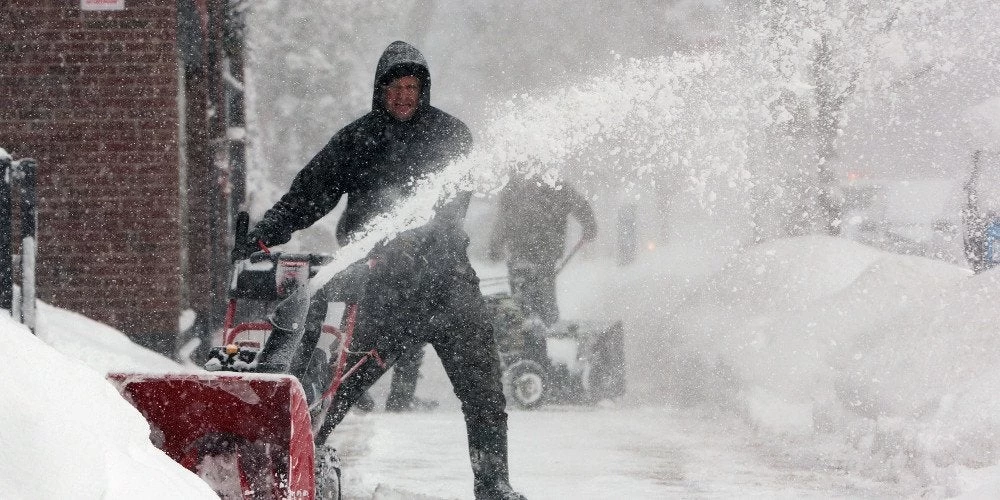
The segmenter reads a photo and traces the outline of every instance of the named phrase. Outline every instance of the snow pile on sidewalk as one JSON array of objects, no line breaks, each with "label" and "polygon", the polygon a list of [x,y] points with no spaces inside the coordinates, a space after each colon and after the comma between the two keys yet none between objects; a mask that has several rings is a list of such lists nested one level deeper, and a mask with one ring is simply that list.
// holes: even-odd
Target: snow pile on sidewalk
[{"label": "snow pile on sidewalk", "polygon": [[[4,341],[4,362],[0,364],[0,380],[4,381],[0,394],[6,408],[0,416],[0,498],[165,498],[218,498],[199,477],[180,466],[150,443],[148,425],[139,413],[125,401],[104,377],[105,373],[62,354],[5,315],[0,315],[0,328]],[[74,342],[63,336],[90,324],[71,314],[41,305],[42,324],[60,347],[89,359],[91,365],[135,368],[156,357],[131,343],[121,334],[112,330],[106,335],[81,335]],[[166,366],[166,357],[158,362]]]},{"label": "snow pile on sidewalk", "polygon": [[809,437],[833,436],[857,451],[856,460],[879,480],[912,480],[915,485],[931,484],[955,494],[954,471],[994,464],[1000,447],[1000,401],[995,397],[1000,389],[1000,288],[1000,270],[973,276],[965,269],[937,261],[885,253],[842,239],[813,236],[769,242],[747,250],[702,284],[695,284],[684,302],[670,306],[667,318],[653,300],[640,305],[654,318],[640,321],[661,321],[671,333],[661,350],[667,352],[664,373],[674,377],[673,390],[699,392],[692,397],[729,404],[763,435],[781,438],[771,442],[809,442]]},{"label": "snow pile on sidewalk", "polygon": [[137,345],[121,332],[109,326],[77,313],[38,302],[39,324],[37,330],[37,336],[56,350],[72,358],[79,360],[99,373],[120,372],[148,372],[161,373],[182,371],[186,369],[169,358]]}]

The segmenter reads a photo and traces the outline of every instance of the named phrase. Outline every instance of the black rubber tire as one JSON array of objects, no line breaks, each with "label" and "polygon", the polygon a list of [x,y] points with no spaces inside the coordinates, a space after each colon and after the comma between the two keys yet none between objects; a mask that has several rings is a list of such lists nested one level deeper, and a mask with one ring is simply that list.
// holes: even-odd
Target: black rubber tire
[{"label": "black rubber tire", "polygon": [[522,359],[513,363],[505,370],[503,375],[505,394],[509,402],[513,402],[518,407],[524,409],[534,409],[541,405],[545,400],[547,385],[545,370],[536,361]]},{"label": "black rubber tire", "polygon": [[341,463],[338,455],[335,449],[328,445],[316,446],[316,453],[315,500],[342,500],[342,482]]}]

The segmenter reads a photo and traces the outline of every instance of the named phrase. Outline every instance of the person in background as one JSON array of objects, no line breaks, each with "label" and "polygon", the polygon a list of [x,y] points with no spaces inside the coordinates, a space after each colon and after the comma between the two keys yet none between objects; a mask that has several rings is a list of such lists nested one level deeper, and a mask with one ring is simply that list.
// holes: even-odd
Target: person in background
[{"label": "person in background", "polygon": [[512,297],[531,315],[537,316],[547,326],[559,320],[555,281],[558,263],[564,252],[568,219],[571,214],[582,226],[582,242],[594,241],[597,234],[597,226],[592,208],[585,198],[566,182],[553,186],[534,178],[513,178],[501,191],[497,219],[491,235],[488,256],[492,261],[502,260],[505,248],[508,253],[508,273]]}]

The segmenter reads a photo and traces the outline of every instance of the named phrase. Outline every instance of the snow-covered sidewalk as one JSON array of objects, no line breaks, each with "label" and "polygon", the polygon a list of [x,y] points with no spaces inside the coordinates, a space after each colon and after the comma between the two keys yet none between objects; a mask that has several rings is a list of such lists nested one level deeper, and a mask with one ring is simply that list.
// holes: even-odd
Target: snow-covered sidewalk
[{"label": "snow-covered sidewalk", "polygon": [[[568,498],[592,500],[615,498],[654,499],[673,498],[885,498],[902,496],[895,485],[877,482],[845,471],[845,456],[813,449],[808,455],[792,456],[756,435],[731,413],[713,413],[698,409],[680,410],[668,407],[618,408],[594,408],[548,407],[538,411],[512,411],[510,416],[511,466],[512,483],[531,499]],[[461,413],[443,410],[430,413],[402,414],[377,413],[349,416],[332,439],[344,460],[345,496],[349,499],[471,499],[472,477],[468,462]]]}]

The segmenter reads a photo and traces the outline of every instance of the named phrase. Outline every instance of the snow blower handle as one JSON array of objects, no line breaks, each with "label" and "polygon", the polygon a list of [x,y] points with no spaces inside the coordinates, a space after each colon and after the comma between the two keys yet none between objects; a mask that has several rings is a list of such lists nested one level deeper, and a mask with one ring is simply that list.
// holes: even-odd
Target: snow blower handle
[{"label": "snow blower handle", "polygon": [[249,241],[249,216],[247,212],[241,211],[237,215],[234,227],[234,233],[233,248],[230,257],[232,265],[239,261],[251,258],[251,261],[256,253],[263,252],[264,256],[263,258],[256,259],[256,261],[267,260],[270,255],[270,250],[261,240],[253,241]]},{"label": "snow blower handle", "polygon": [[555,269],[555,275],[558,275],[586,242],[588,241],[582,237],[567,254],[560,263]]},{"label": "snow blower handle", "polygon": [[[245,211],[240,211],[237,215],[234,230],[234,249],[238,247],[248,240],[249,225],[249,214]],[[235,250],[231,256],[232,263],[234,263],[238,260],[242,260],[237,258]]]}]

